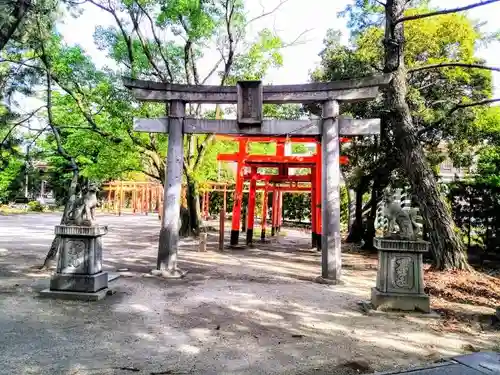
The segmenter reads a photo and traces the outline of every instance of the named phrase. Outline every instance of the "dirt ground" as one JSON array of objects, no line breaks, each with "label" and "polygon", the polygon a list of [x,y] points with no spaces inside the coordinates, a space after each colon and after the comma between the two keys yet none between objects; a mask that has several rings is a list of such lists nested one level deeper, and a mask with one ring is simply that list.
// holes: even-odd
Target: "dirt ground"
[{"label": "dirt ground", "polygon": [[[310,234],[286,228],[286,235],[268,244],[257,244],[251,249],[217,252],[217,233],[209,233],[209,251],[199,253],[197,240],[183,240],[180,251],[180,267],[190,272],[183,280],[163,280],[147,275],[155,265],[159,226],[158,217],[125,215],[120,217],[101,214],[98,221],[109,226],[109,234],[104,237],[105,268],[113,273],[123,268],[122,277],[110,285],[117,293],[99,302],[64,301],[39,298],[39,291],[47,287],[50,273],[37,271],[34,267],[41,264],[50,244],[59,216],[54,214],[32,214],[26,215],[0,216],[0,359],[2,374],[287,374],[355,374],[403,368],[474,350],[486,350],[498,347],[500,334],[479,324],[469,324],[466,329],[448,329],[444,320],[414,317],[410,315],[368,316],[359,309],[358,302],[369,299],[370,288],[375,285],[376,259],[358,254],[348,245],[343,256],[343,284],[334,286],[312,282],[320,274],[320,254],[309,249]],[[492,315],[494,310],[487,306],[474,307],[454,301],[458,307]]]}]

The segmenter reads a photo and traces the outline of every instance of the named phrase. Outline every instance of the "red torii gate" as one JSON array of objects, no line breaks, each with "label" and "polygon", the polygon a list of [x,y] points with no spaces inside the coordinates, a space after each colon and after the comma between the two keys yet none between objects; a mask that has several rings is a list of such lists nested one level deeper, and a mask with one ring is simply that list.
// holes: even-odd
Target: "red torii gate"
[{"label": "red torii gate", "polygon": [[[311,213],[312,245],[321,248],[321,187],[321,172],[321,147],[317,137],[283,137],[241,136],[231,138],[239,142],[239,149],[237,153],[229,154],[218,154],[218,160],[236,162],[237,164],[236,182],[234,198],[230,244],[233,246],[238,244],[240,227],[243,192],[243,184],[245,180],[250,180],[248,205],[246,242],[249,244],[253,242],[253,234],[255,210],[255,194],[257,181],[266,181],[265,199],[263,204],[261,239],[265,239],[265,226],[267,206],[267,195],[266,190],[271,191],[268,187],[269,183],[298,182],[309,182],[311,186],[300,189],[311,193]],[[273,191],[272,214],[272,225],[271,234],[274,235],[275,231],[279,231],[282,220],[282,190],[275,187]],[[315,143],[316,153],[310,156],[301,156],[285,155],[285,146],[286,142],[301,143]],[[276,142],[276,155],[262,155],[248,154],[248,147],[249,142]],[[307,175],[288,175],[288,168],[309,168],[312,172]],[[257,169],[262,167],[278,169],[279,175],[259,174]],[[341,155],[340,162],[345,165],[348,161],[347,157]],[[244,167],[250,167],[252,171],[248,174],[244,174]],[[348,138],[341,137],[339,142],[348,142]]]}]

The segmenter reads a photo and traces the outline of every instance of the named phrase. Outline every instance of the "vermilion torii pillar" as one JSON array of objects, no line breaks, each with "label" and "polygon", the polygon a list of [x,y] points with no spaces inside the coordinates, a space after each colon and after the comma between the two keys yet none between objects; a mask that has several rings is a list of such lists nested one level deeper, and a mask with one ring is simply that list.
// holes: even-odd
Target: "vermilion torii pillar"
[{"label": "vermilion torii pillar", "polygon": [[[289,168],[308,168],[321,171],[321,148],[316,137],[296,137],[292,138],[280,137],[267,137],[260,136],[256,137],[234,137],[229,139],[243,141],[247,143],[256,142],[276,142],[276,155],[249,155],[245,152],[245,158],[241,152],[230,154],[219,154],[217,158],[221,161],[245,162],[245,166],[254,166],[270,168],[274,168],[279,171],[279,175],[257,175],[257,181],[264,180],[278,182],[294,181],[311,182],[312,195],[311,202],[311,227],[312,247],[317,247],[321,250],[321,233],[320,229],[321,213],[320,209],[316,207],[321,200],[321,178],[311,180],[312,177],[296,176],[288,176]],[[316,144],[315,155],[307,156],[285,155],[285,142],[302,143],[312,143]],[[282,197],[277,199],[280,206],[274,206],[272,217],[272,235],[279,231],[282,223]],[[347,157],[340,155],[340,164],[347,164],[348,160]],[[349,142],[348,138],[340,138],[340,143]],[[250,179],[250,175],[245,175],[245,179]],[[282,193],[272,193],[278,196],[283,194]],[[273,215],[278,212],[278,219]]]},{"label": "vermilion torii pillar", "polygon": [[233,246],[238,244],[239,234],[240,230],[240,226],[241,212],[243,200],[243,185],[244,159],[247,152],[247,145],[244,139],[240,139],[239,142],[239,153],[238,151],[239,159],[237,162],[236,177],[236,183],[233,202],[233,210],[230,243]]},{"label": "vermilion torii pillar", "polygon": [[248,200],[247,219],[247,223],[246,244],[253,244],[253,236],[254,224],[255,212],[256,196],[257,168],[252,166],[251,171],[251,178],[250,183]]},{"label": "vermilion torii pillar", "polygon": [[261,240],[264,241],[266,237],[266,224],[267,220],[268,204],[268,184],[267,181],[263,192],[262,206],[261,223]]},{"label": "vermilion torii pillar", "polygon": [[[388,84],[393,77],[389,74],[359,79],[299,85],[277,85],[263,86],[260,81],[242,81],[237,83],[236,87],[226,86],[197,86],[172,84],[123,78],[124,85],[131,90],[137,100],[170,103],[168,117],[153,119],[136,119],[134,125],[135,131],[168,133],[167,169],[162,228],[160,234],[157,268],[153,273],[168,277],[179,277],[184,274],[177,268],[177,256],[180,198],[183,164],[183,134],[229,134],[277,136],[295,136],[316,135],[321,137],[322,149],[322,254],[321,277],[334,283],[340,280],[341,260],[340,233],[340,203],[339,136],[378,134],[380,130],[380,119],[359,120],[339,116],[339,103],[360,101],[374,99],[378,94],[379,87]],[[273,104],[296,103],[319,103],[323,106],[322,119],[294,120],[264,120],[262,108],[263,103]],[[237,120],[211,120],[188,118],[184,116],[185,103],[237,104]]]}]

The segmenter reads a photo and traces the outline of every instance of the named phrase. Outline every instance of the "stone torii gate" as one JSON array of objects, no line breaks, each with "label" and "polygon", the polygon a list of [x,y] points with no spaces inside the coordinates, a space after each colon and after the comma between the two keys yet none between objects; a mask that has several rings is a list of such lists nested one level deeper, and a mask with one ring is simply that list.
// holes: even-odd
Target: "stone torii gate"
[{"label": "stone torii gate", "polygon": [[[123,78],[124,84],[139,101],[160,102],[169,103],[168,117],[152,119],[134,119],[134,130],[151,133],[169,133],[164,194],[164,202],[157,263],[157,269],[151,273],[165,277],[181,277],[185,274],[177,267],[177,256],[181,190],[183,166],[183,134],[216,134],[256,136],[320,136],[322,148],[322,181],[321,185],[322,235],[321,278],[334,283],[339,281],[341,272],[340,197],[339,136],[351,136],[377,134],[380,132],[380,119],[353,119],[339,116],[339,103],[372,100],[378,95],[379,87],[387,85],[391,79],[390,75],[378,75],[361,79],[296,85],[275,85],[263,86],[260,81],[241,81],[235,86],[220,86],[168,84],[158,82]],[[278,104],[293,103],[307,104],[312,103],[322,103],[322,115],[320,119],[306,120],[285,120],[263,119],[262,103]],[[185,116],[185,107],[187,103],[204,104],[237,104],[237,120],[211,120],[190,118]]]}]

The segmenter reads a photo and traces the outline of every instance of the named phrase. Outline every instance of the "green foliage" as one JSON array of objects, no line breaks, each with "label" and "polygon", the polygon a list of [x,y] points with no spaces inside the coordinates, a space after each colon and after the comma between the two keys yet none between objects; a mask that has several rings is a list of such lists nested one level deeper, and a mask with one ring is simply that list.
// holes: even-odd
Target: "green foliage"
[{"label": "green foliage", "polygon": [[28,202],[28,211],[33,212],[42,212],[44,211],[44,207],[42,206],[40,202],[36,201],[32,201]]},{"label": "green foliage", "polygon": [[500,187],[497,185],[492,185],[484,183],[467,182],[453,183],[450,187],[448,196],[450,200],[454,220],[469,244],[476,246],[486,251],[498,251],[500,244]]},{"label": "green foliage", "polygon": [[283,217],[289,220],[301,222],[305,220],[309,220],[311,215],[311,203],[310,194],[302,193],[283,193]]},{"label": "green foliage", "polygon": [[20,189],[20,181],[22,183],[23,169],[24,162],[14,156],[8,155],[6,157],[6,165],[0,172],[0,202],[6,203],[13,199]]},{"label": "green foliage", "polygon": [[[437,172],[437,166],[444,158],[444,151],[457,165],[468,166],[472,161],[473,152],[479,147],[482,110],[475,106],[457,109],[456,105],[481,101],[490,98],[492,94],[491,72],[486,70],[454,68],[428,69],[408,74],[409,89],[407,99],[419,137],[427,152],[427,157]],[[378,73],[378,69],[383,66],[384,53],[382,40],[384,35],[382,8],[378,2],[369,0],[357,0],[342,13],[348,18],[352,37],[348,46],[340,44],[340,33],[332,30],[327,34],[321,64],[312,74],[312,79],[316,81],[334,80],[365,76]],[[463,14],[449,14],[405,23],[405,64],[410,69],[427,65],[451,62],[483,63],[476,55],[475,48],[485,37],[476,23]],[[362,181],[362,176],[371,176],[381,164],[380,160],[393,154],[392,134],[388,132],[383,144],[379,139],[370,138],[356,139],[348,145],[343,145],[343,152],[352,161],[342,169],[350,186],[354,187]],[[372,102],[341,106],[341,112],[359,118],[384,117],[381,99]],[[428,1],[414,1],[406,14],[424,13],[428,11]],[[396,169],[391,178],[405,180],[404,171]],[[440,147],[445,142],[447,150]]]}]

